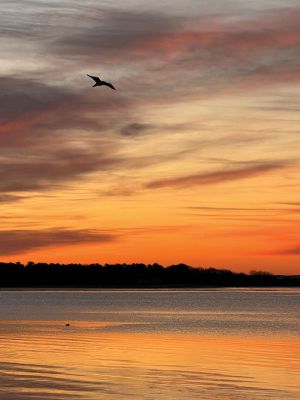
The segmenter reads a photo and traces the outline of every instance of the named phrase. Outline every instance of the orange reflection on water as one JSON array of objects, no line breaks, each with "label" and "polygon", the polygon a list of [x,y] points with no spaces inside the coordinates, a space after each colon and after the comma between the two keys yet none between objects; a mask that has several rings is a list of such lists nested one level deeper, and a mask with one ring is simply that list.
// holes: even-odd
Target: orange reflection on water
[{"label": "orange reflection on water", "polygon": [[71,321],[71,326],[67,328],[63,326],[61,321],[52,321],[44,326],[44,330],[35,330],[36,322],[30,327],[27,325],[21,329],[9,329],[0,335],[0,372],[5,372],[5,377],[0,378],[1,388],[6,381],[12,382],[7,389],[7,398],[22,399],[21,394],[27,393],[29,399],[38,396],[43,392],[44,398],[63,398],[102,399],[112,400],[133,397],[144,399],[182,399],[188,397],[192,399],[213,399],[245,399],[250,400],[274,398],[279,399],[298,399],[300,392],[300,381],[299,342],[293,337],[277,337],[201,336],[193,335],[110,332],[105,330],[110,323],[96,323]]}]

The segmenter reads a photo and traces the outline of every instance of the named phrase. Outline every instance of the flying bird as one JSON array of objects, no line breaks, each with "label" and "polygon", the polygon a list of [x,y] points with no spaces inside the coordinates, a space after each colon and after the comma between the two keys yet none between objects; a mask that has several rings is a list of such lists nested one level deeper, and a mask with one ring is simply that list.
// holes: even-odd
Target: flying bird
[{"label": "flying bird", "polygon": [[92,76],[88,74],[86,75],[91,78],[95,81],[95,85],[94,83],[93,87],[98,86],[102,86],[104,85],[109,87],[114,90],[116,90],[114,86],[110,83],[102,80],[98,77]]}]

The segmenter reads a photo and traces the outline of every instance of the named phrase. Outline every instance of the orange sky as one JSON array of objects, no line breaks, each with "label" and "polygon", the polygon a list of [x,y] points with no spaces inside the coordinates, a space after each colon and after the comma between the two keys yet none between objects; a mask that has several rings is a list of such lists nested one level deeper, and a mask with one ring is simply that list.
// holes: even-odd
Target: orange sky
[{"label": "orange sky", "polygon": [[[0,15],[1,53],[0,135],[1,201],[0,254],[2,261],[88,262],[156,262],[166,265],[179,262],[205,267],[225,267],[236,271],[267,270],[276,273],[300,274],[300,214],[299,155],[300,9],[293,0],[288,0],[281,6],[275,1],[246,4],[240,0],[229,2],[214,0],[205,5],[195,0],[188,0],[183,8],[180,4],[129,0],[102,4],[89,0],[79,7],[76,1],[56,0],[28,5],[24,14],[19,0],[12,5],[4,5]],[[99,76],[117,86],[115,92],[106,87],[94,88],[86,73]]]}]

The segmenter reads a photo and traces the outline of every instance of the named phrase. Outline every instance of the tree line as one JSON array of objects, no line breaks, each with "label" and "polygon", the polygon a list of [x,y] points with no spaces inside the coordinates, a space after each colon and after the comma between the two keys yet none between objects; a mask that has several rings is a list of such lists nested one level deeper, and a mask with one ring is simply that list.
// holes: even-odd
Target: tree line
[{"label": "tree line", "polygon": [[159,287],[243,287],[300,286],[300,276],[276,275],[261,271],[253,271],[248,274],[233,272],[227,269],[192,267],[185,264],[178,264],[165,267],[156,263],[152,264],[106,264],[102,265],[97,263],[88,265],[78,264],[38,263],[30,262],[23,264],[19,262],[13,263],[2,263],[0,265],[0,287],[79,287],[100,288],[113,287],[122,288],[131,287],[136,288]]}]

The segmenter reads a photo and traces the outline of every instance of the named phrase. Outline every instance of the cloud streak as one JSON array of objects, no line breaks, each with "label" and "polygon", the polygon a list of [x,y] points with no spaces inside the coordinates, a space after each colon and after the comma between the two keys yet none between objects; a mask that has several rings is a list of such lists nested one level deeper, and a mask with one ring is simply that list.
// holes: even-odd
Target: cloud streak
[{"label": "cloud streak", "polygon": [[179,177],[172,178],[166,179],[155,180],[146,184],[144,188],[151,189],[156,189],[169,187],[172,188],[182,188],[194,186],[199,186],[210,185],[227,182],[238,180],[245,179],[257,176],[274,170],[280,169],[285,167],[285,164],[281,162],[275,162],[271,163],[256,164],[240,168],[233,169],[229,170],[222,170],[211,172]]},{"label": "cloud streak", "polygon": [[297,247],[293,247],[286,249],[284,249],[275,253],[276,254],[280,255],[293,256],[300,256],[300,246],[295,246]]},{"label": "cloud streak", "polygon": [[95,230],[74,230],[62,228],[58,228],[54,229],[34,230],[0,230],[0,255],[3,256],[18,254],[47,247],[51,247],[73,245],[78,245],[86,243],[97,243],[102,244],[116,241],[118,236],[114,233],[94,231]]},{"label": "cloud streak", "polygon": [[[218,92],[230,89],[257,89],[265,86],[296,81],[300,80],[298,51],[300,43],[300,31],[299,27],[300,7],[257,15],[233,22],[226,18],[203,15],[177,18],[177,15],[127,11],[102,10],[89,25],[77,35],[59,37],[53,44],[52,50],[54,55],[63,53],[78,59],[82,63],[99,63],[97,53],[101,55],[101,65],[127,65],[127,73],[134,61],[135,77],[124,80],[123,84],[132,96],[147,85],[147,97],[165,98],[174,99],[174,91],[179,95],[196,93],[211,96],[214,90]],[[156,82],[156,87],[150,87],[150,83]],[[131,88],[133,81],[137,90]],[[174,85],[180,78],[180,85]],[[172,88],[172,96],[167,92]]]}]

